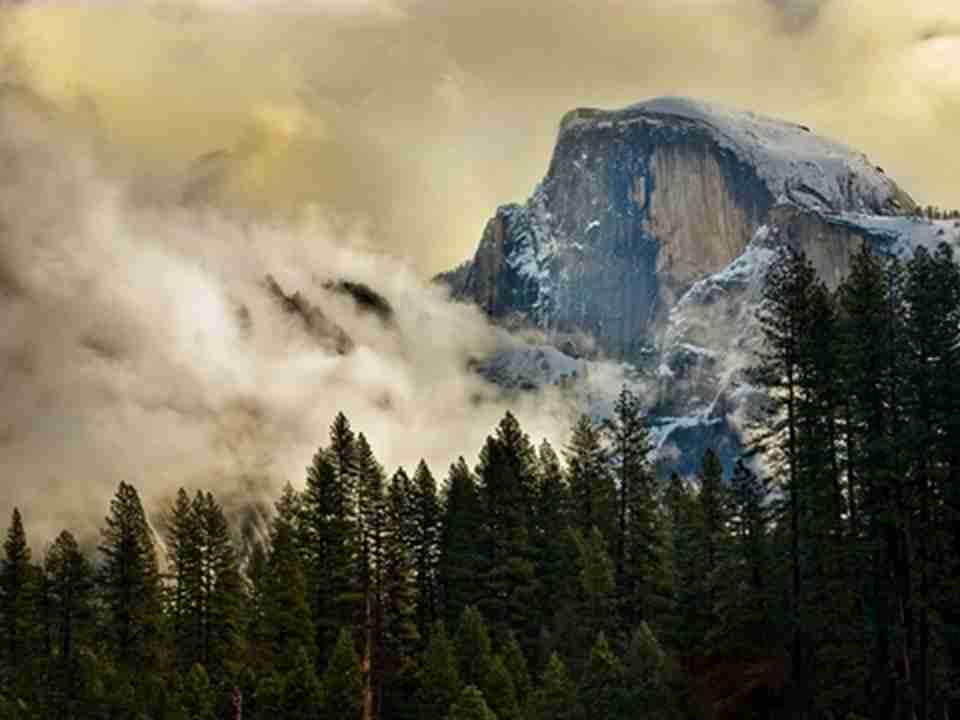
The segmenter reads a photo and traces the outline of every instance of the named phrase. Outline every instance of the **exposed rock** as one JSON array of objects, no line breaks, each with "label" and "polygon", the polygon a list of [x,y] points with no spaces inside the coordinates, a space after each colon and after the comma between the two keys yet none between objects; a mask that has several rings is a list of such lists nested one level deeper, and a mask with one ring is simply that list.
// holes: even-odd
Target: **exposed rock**
[{"label": "exposed rock", "polygon": [[862,213],[897,215],[914,209],[912,199],[863,156],[795,125],[685,100],[667,98],[639,104],[621,111],[577,110],[565,116],[548,173],[527,204],[502,206],[487,226],[471,265],[445,277],[459,296],[478,302],[494,319],[520,312],[531,323],[551,333],[582,331],[592,336],[600,349],[616,359],[635,360],[647,350],[656,326],[692,282],[725,267],[742,252],[759,227],[777,222],[771,213],[787,205],[819,214]]},{"label": "exposed rock", "polygon": [[298,291],[290,295],[286,294],[282,288],[272,276],[268,275],[265,280],[267,290],[285,311],[300,322],[304,330],[321,346],[343,355],[350,353],[354,346],[353,341],[345,331],[336,323],[328,318],[320,308],[313,305]]},{"label": "exposed rock", "polygon": [[373,313],[385,324],[390,324],[393,319],[393,308],[385,297],[365,284],[346,280],[340,280],[335,282],[329,282],[324,285],[325,289],[348,296],[353,300],[360,311]]},{"label": "exposed rock", "polygon": [[[682,99],[664,98],[613,111],[579,109],[565,115],[547,175],[526,204],[502,206],[488,224],[473,261],[442,277],[459,297],[474,301],[500,322],[516,324],[518,317],[554,338],[562,334],[587,334],[605,356],[633,364],[644,378],[654,431],[664,468],[693,472],[707,446],[717,449],[728,468],[742,448],[740,434],[760,392],[748,384],[745,371],[759,340],[754,318],[764,275],[779,245],[791,244],[804,250],[828,285],[834,288],[849,270],[851,258],[865,242],[880,253],[906,254],[918,243],[931,244],[955,231],[912,218],[915,202],[864,155],[812,133],[808,127]],[[516,371],[515,387],[536,386],[535,375],[551,376],[535,364],[497,361],[490,366],[498,382],[511,385],[503,376]],[[549,367],[571,366],[553,357]]]}]

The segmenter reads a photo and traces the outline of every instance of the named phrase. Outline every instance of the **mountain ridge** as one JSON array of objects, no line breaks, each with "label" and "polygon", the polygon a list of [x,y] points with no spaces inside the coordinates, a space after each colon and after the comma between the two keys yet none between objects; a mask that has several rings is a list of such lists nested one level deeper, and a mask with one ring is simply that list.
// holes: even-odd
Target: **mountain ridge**
[{"label": "mountain ridge", "polygon": [[[814,133],[806,126],[682,98],[657,98],[619,110],[575,109],[564,116],[547,173],[526,203],[502,205],[487,225],[473,259],[439,278],[450,286],[454,297],[479,305],[495,322],[536,327],[549,338],[580,334],[591,338],[599,355],[628,365],[646,402],[663,467],[692,473],[705,447],[716,448],[728,469],[742,449],[744,418],[756,393],[742,372],[757,344],[753,318],[763,275],[777,247],[786,243],[804,250],[829,286],[836,286],[848,270],[850,259],[864,242],[880,253],[909,254],[916,244],[960,243],[960,227],[951,222],[936,223],[915,217],[918,204],[864,154]],[[506,386],[535,387],[529,358],[490,360],[491,378]],[[552,366],[542,370],[542,384],[555,384],[557,373]],[[510,367],[521,368],[522,382],[511,382]],[[530,351],[548,366],[552,353]],[[602,401],[593,405],[596,414],[604,414]]]}]

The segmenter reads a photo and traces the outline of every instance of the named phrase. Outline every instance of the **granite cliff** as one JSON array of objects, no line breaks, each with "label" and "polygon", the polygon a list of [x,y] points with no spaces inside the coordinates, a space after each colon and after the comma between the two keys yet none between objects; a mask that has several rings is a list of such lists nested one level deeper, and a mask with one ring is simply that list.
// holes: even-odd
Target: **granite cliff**
[{"label": "granite cliff", "polygon": [[[537,327],[549,337],[589,336],[600,355],[630,365],[647,398],[664,467],[692,471],[706,445],[715,446],[728,466],[739,452],[743,415],[756,391],[746,383],[744,371],[756,342],[753,316],[763,275],[779,244],[790,243],[805,250],[830,286],[846,275],[851,256],[864,241],[880,252],[908,253],[917,242],[960,241],[960,227],[916,218],[913,199],[866,156],[812,132],[808,127],[684,99],[662,98],[614,111],[579,109],[564,116],[548,172],[527,203],[502,206],[487,225],[475,257],[443,277],[458,298],[479,304],[495,321]],[[496,379],[502,382],[511,363],[497,357]],[[525,371],[524,387],[533,384]],[[546,382],[556,374],[545,369]]]}]

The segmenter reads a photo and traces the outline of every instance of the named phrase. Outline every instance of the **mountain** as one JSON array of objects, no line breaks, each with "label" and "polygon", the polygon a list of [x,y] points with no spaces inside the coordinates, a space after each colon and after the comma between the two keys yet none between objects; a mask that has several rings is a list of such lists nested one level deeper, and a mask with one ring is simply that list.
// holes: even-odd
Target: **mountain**
[{"label": "mountain", "polygon": [[[580,108],[565,115],[547,174],[526,203],[501,206],[487,225],[474,258],[442,277],[458,298],[478,304],[497,322],[535,327],[551,338],[586,337],[601,356],[630,365],[647,398],[664,468],[692,472],[706,446],[715,446],[728,467],[741,449],[741,435],[754,391],[743,375],[756,342],[754,312],[763,275],[778,245],[788,243],[803,248],[830,286],[846,274],[851,256],[864,241],[880,252],[909,253],[917,243],[960,242],[960,228],[952,222],[934,222],[918,217],[915,201],[865,155],[814,133],[808,127],[687,99],[660,98],[612,111]],[[494,379],[509,384],[506,359],[496,357]],[[555,372],[549,368],[542,375],[547,383]],[[536,384],[525,376],[522,386]]]}]

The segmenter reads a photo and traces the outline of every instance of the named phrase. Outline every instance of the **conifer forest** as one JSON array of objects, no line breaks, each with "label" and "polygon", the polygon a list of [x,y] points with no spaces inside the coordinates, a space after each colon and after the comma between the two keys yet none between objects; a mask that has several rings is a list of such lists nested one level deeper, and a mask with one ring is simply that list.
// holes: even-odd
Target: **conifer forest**
[{"label": "conifer forest", "polygon": [[243,539],[216,496],[202,487],[182,488],[165,508],[145,507],[134,484],[120,483],[96,536],[29,537],[29,519],[11,507],[0,566],[0,718],[7,720],[649,720],[724,719],[946,720],[960,714],[960,272],[947,244],[902,261],[862,250],[837,290],[829,290],[801,251],[783,248],[767,276],[758,321],[763,342],[749,373],[770,400],[756,412],[747,449],[727,478],[717,454],[708,450],[695,477],[666,476],[650,459],[651,439],[641,400],[625,386],[608,421],[580,417],[563,447],[535,443],[509,411],[491,431],[474,465],[456,457],[449,467],[384,468],[362,431],[338,413],[302,476],[289,478],[263,537]]}]

